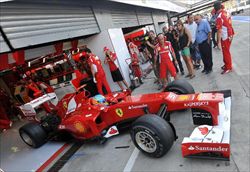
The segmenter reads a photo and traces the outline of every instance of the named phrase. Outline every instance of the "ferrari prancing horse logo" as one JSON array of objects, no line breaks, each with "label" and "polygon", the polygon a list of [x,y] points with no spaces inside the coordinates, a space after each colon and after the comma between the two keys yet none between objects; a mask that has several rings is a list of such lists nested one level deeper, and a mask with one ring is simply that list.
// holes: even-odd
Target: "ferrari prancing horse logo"
[{"label": "ferrari prancing horse logo", "polygon": [[123,116],[123,112],[122,109],[118,108],[115,110],[115,111],[118,116],[121,117]]}]

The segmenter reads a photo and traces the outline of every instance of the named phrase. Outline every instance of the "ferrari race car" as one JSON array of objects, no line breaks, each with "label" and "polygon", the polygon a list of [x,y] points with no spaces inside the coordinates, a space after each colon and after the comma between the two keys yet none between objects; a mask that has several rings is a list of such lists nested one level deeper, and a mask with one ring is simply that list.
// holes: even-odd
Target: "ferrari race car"
[{"label": "ferrari race car", "polygon": [[131,137],[133,142],[138,149],[147,155],[158,158],[166,154],[172,146],[177,137],[175,127],[170,121],[170,116],[171,112],[192,108],[192,116],[193,122],[196,127],[189,137],[184,138],[181,146],[183,157],[204,157],[229,160],[230,156],[230,126],[231,104],[231,90],[224,91],[200,93],[195,93],[192,86],[184,80],[177,80],[170,83],[163,92],[131,96],[130,92],[126,91],[109,94],[105,96],[98,95],[90,98],[88,93],[83,87],[74,93],[68,94],[54,106],[53,110],[38,122],[29,123],[23,126],[19,130],[20,136],[25,143],[32,147],[37,148],[41,146],[47,141],[59,133],[65,131],[71,134],[74,138],[79,139],[88,140],[97,139],[104,140],[112,136],[119,134],[119,131],[125,127],[129,127]]}]

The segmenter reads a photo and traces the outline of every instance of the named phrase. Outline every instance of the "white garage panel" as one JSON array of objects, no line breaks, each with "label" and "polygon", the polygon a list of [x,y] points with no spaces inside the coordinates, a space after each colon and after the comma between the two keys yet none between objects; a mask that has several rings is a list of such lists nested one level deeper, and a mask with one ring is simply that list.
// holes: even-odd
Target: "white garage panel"
[{"label": "white garage panel", "polygon": [[137,12],[138,22],[139,20],[139,25],[142,25],[154,23],[153,22],[152,16],[150,12]]},{"label": "white garage panel", "polygon": [[116,10],[112,10],[111,13],[112,19],[114,26],[118,28],[129,27],[136,26],[138,25],[138,21],[137,17],[136,12],[131,10],[131,11]]},{"label": "white garage panel", "polygon": [[129,71],[129,66],[126,64],[125,59],[130,58],[130,55],[125,41],[123,33],[121,28],[117,29],[110,29],[108,30],[111,41],[112,42],[115,53],[116,53],[120,68],[121,71],[123,75],[125,80],[130,84]]},{"label": "white garage panel", "polygon": [[12,2],[1,3],[1,8],[0,12],[1,18],[1,25],[3,29],[14,48],[19,48],[51,42],[66,39],[87,35],[100,32],[98,25],[92,10],[90,7],[75,6],[71,5],[50,4],[50,0],[48,3],[35,2],[30,2],[10,1]]}]

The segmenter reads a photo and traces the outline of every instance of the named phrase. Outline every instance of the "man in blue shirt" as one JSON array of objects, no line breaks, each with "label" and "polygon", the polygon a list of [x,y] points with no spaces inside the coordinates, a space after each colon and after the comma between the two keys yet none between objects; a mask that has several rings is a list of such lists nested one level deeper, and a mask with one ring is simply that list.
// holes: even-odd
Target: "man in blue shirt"
[{"label": "man in blue shirt", "polygon": [[211,39],[211,29],[209,24],[207,20],[203,19],[202,19],[201,15],[197,14],[196,16],[195,14],[195,21],[197,24],[196,42],[198,43],[200,52],[204,66],[204,68],[202,72],[203,73],[210,74],[208,73],[212,72],[212,65],[213,67],[212,56]]}]

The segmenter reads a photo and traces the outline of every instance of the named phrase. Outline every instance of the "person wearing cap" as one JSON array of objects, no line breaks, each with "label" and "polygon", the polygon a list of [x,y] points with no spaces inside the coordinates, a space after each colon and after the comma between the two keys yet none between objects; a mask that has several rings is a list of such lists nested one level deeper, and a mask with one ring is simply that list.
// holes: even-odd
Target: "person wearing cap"
[{"label": "person wearing cap", "polygon": [[173,63],[173,62],[177,65],[178,63],[176,58],[175,53],[170,42],[168,41],[166,41],[166,37],[161,33],[162,34],[158,34],[157,38],[159,43],[156,45],[155,50],[155,63],[153,64],[156,64],[157,57],[159,54],[160,68],[160,78],[162,82],[162,87],[159,87],[159,89],[164,88],[166,87],[167,81],[167,72],[170,72],[171,76],[175,78],[173,79],[177,79],[177,76],[175,67]]},{"label": "person wearing cap", "polygon": [[117,58],[116,54],[115,53],[110,51],[107,47],[104,47],[105,58],[104,63],[109,65],[109,67],[113,81],[117,83],[121,89],[122,90],[124,90],[124,88],[122,84],[123,81],[123,83],[127,88],[128,90],[129,88],[129,87],[127,83],[124,79],[123,76],[122,76],[120,71],[115,62]]},{"label": "person wearing cap", "polygon": [[217,36],[217,40],[218,48],[221,49],[222,49],[223,56],[224,66],[221,67],[223,71],[222,70],[221,74],[225,74],[231,72],[232,70],[232,59],[230,51],[230,48],[234,33],[233,27],[232,26],[232,22],[230,14],[225,10],[224,10],[222,5],[220,1],[216,1],[214,4],[214,10],[215,10],[217,15],[218,15],[216,20]]},{"label": "person wearing cap", "polygon": [[99,57],[92,53],[86,52],[86,56],[88,59],[88,63],[91,69],[91,70],[93,77],[93,81],[96,83],[99,94],[104,95],[105,95],[103,91],[103,86],[106,89],[107,93],[111,93],[111,90],[106,78],[106,75],[102,66],[101,61]]}]

